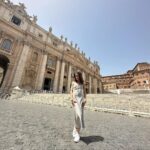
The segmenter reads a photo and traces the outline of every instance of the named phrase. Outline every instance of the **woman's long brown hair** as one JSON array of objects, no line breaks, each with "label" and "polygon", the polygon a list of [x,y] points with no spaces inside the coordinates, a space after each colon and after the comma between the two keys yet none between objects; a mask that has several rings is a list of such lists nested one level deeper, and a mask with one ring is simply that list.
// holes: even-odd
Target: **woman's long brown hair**
[{"label": "woman's long brown hair", "polygon": [[78,82],[76,79],[76,76],[77,74],[79,78],[79,83],[82,84],[84,83],[83,76],[82,78],[82,73],[79,71],[76,72],[78,73],[74,73],[74,78],[75,82]]}]

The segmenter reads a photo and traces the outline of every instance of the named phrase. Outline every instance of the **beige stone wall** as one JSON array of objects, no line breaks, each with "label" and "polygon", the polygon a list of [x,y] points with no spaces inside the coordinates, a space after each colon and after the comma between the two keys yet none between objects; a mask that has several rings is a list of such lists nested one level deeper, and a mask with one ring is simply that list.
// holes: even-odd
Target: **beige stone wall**
[{"label": "beige stone wall", "polygon": [[[136,116],[141,116],[150,117],[150,94],[132,94],[128,95],[120,94],[122,95],[110,94],[88,94],[87,97],[86,109],[92,109],[90,110],[109,112],[115,113],[126,114],[131,116],[138,115]],[[24,102],[38,103],[42,104],[55,105],[67,107],[72,107],[71,103],[70,96],[69,94],[48,94],[45,93],[41,94],[34,94],[26,96],[16,99],[17,98],[13,99],[16,101],[17,100]]]}]

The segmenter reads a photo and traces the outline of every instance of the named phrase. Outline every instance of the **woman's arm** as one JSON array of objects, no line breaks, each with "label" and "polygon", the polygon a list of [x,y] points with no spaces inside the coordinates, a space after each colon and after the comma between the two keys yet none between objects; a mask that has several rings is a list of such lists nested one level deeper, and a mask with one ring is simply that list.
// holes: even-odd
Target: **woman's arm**
[{"label": "woman's arm", "polygon": [[86,101],[86,91],[84,83],[83,85],[83,89],[84,99],[82,105],[84,107],[86,103],[87,99]]},{"label": "woman's arm", "polygon": [[73,96],[73,81],[71,84],[70,92],[71,102],[74,107]]},{"label": "woman's arm", "polygon": [[83,91],[84,97],[86,100],[86,91],[84,83],[83,85]]}]

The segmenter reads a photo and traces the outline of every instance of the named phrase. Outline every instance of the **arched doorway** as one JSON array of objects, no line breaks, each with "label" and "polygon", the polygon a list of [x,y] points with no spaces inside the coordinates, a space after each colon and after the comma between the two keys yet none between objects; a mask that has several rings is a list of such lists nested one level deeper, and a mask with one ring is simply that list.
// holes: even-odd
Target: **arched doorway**
[{"label": "arched doorway", "polygon": [[1,87],[5,77],[7,70],[9,62],[9,59],[5,56],[0,54],[0,87]]}]

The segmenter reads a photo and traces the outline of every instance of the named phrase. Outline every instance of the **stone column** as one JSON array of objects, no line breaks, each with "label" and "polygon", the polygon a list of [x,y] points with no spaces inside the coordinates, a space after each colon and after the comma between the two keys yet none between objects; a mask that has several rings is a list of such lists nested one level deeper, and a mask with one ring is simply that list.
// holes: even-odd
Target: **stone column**
[{"label": "stone column", "polygon": [[102,83],[100,79],[99,81],[99,88],[101,94],[102,92]]},{"label": "stone column", "polygon": [[86,79],[85,72],[82,72],[82,74],[84,82],[86,82]]},{"label": "stone column", "polygon": [[14,65],[13,65],[9,63],[8,64],[8,65],[6,73],[4,77],[2,78],[5,78],[1,80],[3,80],[2,87],[4,89],[9,89],[10,88],[8,84],[9,79],[11,75]]},{"label": "stone column", "polygon": [[89,94],[91,94],[91,76],[89,74]]},{"label": "stone column", "polygon": [[97,79],[95,78],[93,79],[94,85],[94,93],[97,94]]},{"label": "stone column", "polygon": [[14,47],[15,51],[14,53],[14,49],[12,52],[16,58],[15,61],[16,62],[11,62],[9,65],[13,66],[12,67],[11,73],[9,75],[9,79],[7,81],[7,85],[8,87],[12,87],[12,84],[15,74],[18,64],[18,63],[20,59],[20,57],[22,53],[23,52],[19,50],[22,49],[23,49],[24,46],[19,39],[16,39],[15,42]]},{"label": "stone column", "polygon": [[41,68],[40,66],[39,76],[37,76],[37,82],[36,89],[41,90],[43,85],[44,77],[46,67],[47,61],[47,54],[44,54],[42,59]]},{"label": "stone column", "polygon": [[68,77],[67,90],[68,94],[70,91],[71,79],[71,73],[72,67],[70,63],[69,66]]},{"label": "stone column", "polygon": [[59,92],[62,93],[63,85],[64,76],[65,62],[63,60],[61,67],[60,81],[59,84]]},{"label": "stone column", "polygon": [[60,65],[60,61],[61,60],[57,59],[56,69],[55,74],[53,87],[53,91],[56,93],[58,89],[58,83],[59,77]]},{"label": "stone column", "polygon": [[[0,17],[5,17],[6,20],[5,14],[7,10],[6,8],[4,9],[2,9],[3,5],[0,5],[0,13]],[[0,0],[0,4],[3,2],[4,2],[4,0]]]},{"label": "stone column", "polygon": [[12,83],[12,87],[19,86],[20,86],[23,73],[23,72],[25,68],[26,62],[27,60],[30,47],[30,46],[25,43],[23,47],[22,53],[21,54],[20,59],[17,65],[16,72]]}]

